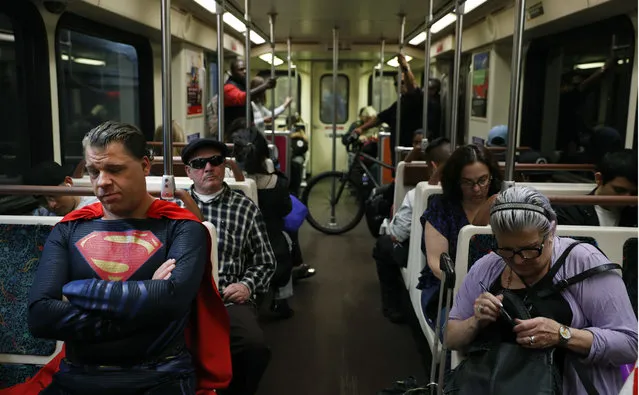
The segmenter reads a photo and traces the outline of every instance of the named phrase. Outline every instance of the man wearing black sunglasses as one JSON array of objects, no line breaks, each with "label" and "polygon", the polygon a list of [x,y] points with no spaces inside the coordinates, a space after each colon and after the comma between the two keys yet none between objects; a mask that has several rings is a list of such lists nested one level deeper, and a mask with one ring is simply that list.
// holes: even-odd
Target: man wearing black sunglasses
[{"label": "man wearing black sunglasses", "polygon": [[275,269],[275,257],[268,238],[264,221],[259,208],[247,197],[230,189],[224,181],[226,159],[230,152],[224,143],[211,139],[199,139],[191,142],[182,150],[182,158],[187,174],[193,181],[190,193],[197,204],[205,220],[214,224],[218,232],[219,288],[229,314],[231,330],[231,348],[233,371],[233,378],[229,387],[223,394],[235,394],[250,395],[256,392],[262,375],[266,368],[270,359],[270,351],[265,344],[262,331],[258,324],[255,300],[256,294],[267,292],[271,278]]}]

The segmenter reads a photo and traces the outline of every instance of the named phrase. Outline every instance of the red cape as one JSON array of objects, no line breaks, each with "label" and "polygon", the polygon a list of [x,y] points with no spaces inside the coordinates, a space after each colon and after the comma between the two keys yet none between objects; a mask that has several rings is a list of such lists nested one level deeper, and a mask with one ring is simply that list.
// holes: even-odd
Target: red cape
[{"label": "red cape", "polygon": [[[186,329],[185,335],[187,344],[193,357],[197,376],[197,395],[208,395],[213,394],[215,389],[225,388],[229,385],[232,375],[232,370],[230,350],[230,332],[228,314],[213,279],[211,262],[208,262],[196,299],[191,320]],[[24,383],[18,384],[6,389],[0,390],[0,395],[36,395],[51,383],[53,375],[58,371],[60,361],[64,358],[65,352],[64,347],[61,352],[34,376]],[[147,213],[147,218],[166,218],[178,220],[187,220],[200,221],[195,215],[173,203],[155,199]],[[101,218],[104,213],[101,203],[95,203],[73,211],[63,218],[61,222]]]}]

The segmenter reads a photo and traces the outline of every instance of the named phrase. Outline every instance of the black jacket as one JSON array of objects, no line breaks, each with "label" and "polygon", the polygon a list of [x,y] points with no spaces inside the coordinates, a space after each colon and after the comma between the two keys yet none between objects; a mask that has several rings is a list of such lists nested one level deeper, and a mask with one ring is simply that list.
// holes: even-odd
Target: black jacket
[{"label": "black jacket", "polygon": [[[594,226],[600,226],[599,220],[596,212],[594,206],[590,205],[563,205],[553,207],[557,215],[557,219],[558,225]],[[623,209],[620,218],[620,222],[618,226],[623,227],[637,227],[637,207],[627,207]],[[594,195],[595,189],[588,194],[590,195]]]}]

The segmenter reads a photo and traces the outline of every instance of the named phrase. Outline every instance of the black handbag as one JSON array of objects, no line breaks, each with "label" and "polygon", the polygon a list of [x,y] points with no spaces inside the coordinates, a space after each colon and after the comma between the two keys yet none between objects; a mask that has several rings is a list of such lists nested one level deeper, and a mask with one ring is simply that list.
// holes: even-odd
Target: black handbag
[{"label": "black handbag", "polygon": [[[555,349],[527,349],[514,343],[502,342],[493,342],[481,344],[471,344],[466,359],[459,364],[456,369],[449,374],[443,393],[454,395],[560,395],[562,391],[562,378],[554,362]],[[537,289],[526,285],[528,297],[542,317],[545,316],[542,299],[590,277],[611,270],[622,269],[619,265],[610,263],[595,267],[568,279],[560,281],[545,289]],[[533,319],[523,300],[513,293],[505,289],[503,306],[512,318]],[[589,395],[599,395],[584,366],[568,351],[565,357],[573,367]],[[553,278],[564,263],[571,250],[581,242],[575,242],[566,249],[547,274]]]},{"label": "black handbag", "polygon": [[[465,395],[540,395],[561,395],[562,381],[554,362],[555,349],[540,350],[523,348],[517,344],[508,342],[472,344],[466,358],[450,375],[443,392],[444,394]],[[505,291],[504,299],[509,298],[512,303],[504,301],[504,305],[520,305],[516,312],[509,310],[509,314],[513,317],[523,319],[528,319],[532,318],[524,304],[515,294]]]}]

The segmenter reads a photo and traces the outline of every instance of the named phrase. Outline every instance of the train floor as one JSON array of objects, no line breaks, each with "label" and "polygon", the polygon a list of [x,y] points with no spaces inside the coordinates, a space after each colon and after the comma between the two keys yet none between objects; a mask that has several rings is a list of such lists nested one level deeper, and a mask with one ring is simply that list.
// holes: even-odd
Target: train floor
[{"label": "train floor", "polygon": [[[372,252],[374,241],[363,219],[357,228],[341,236],[327,236],[304,224],[299,236],[305,262],[318,269],[316,276],[298,281],[291,304],[296,314],[288,320],[262,322],[266,338],[272,350],[272,359],[260,385],[259,395],[374,395],[394,382],[412,375],[424,384],[431,357],[412,314],[409,324],[399,325],[391,323],[382,316],[378,282]],[[411,310],[406,292],[405,311]]]}]

